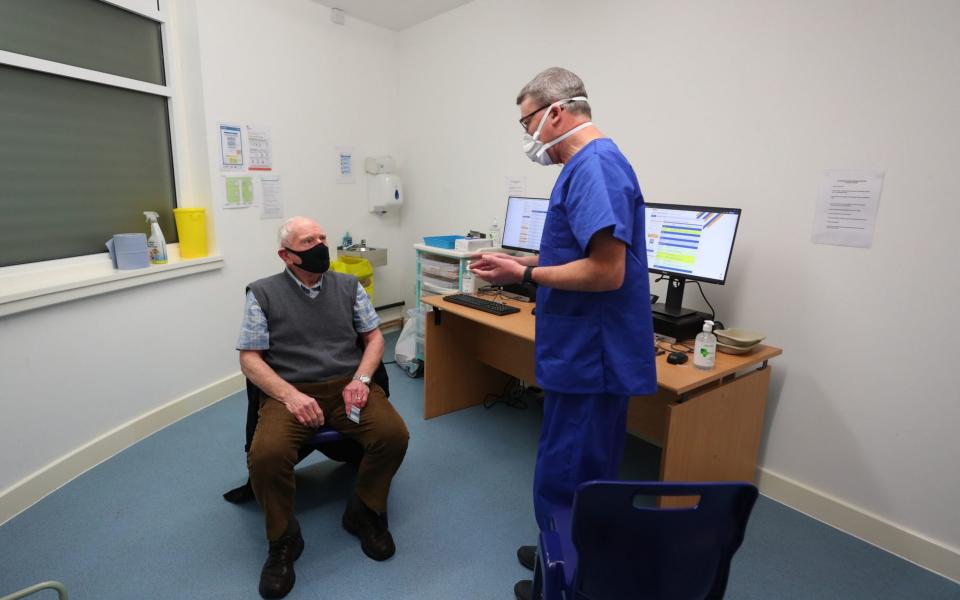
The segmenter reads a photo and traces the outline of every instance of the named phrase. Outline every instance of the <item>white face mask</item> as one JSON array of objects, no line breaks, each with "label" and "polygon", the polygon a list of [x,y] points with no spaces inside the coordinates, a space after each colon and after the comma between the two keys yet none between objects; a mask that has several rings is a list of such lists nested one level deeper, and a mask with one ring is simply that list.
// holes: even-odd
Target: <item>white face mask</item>
[{"label": "white face mask", "polygon": [[548,115],[552,107],[575,101],[587,101],[587,97],[575,97],[558,101],[545,108],[539,124],[533,135],[524,132],[522,141],[524,153],[534,162],[546,166],[552,164],[552,160],[547,152],[548,149],[574,134],[578,131],[593,124],[589,121],[581,124],[548,143],[538,140]]}]

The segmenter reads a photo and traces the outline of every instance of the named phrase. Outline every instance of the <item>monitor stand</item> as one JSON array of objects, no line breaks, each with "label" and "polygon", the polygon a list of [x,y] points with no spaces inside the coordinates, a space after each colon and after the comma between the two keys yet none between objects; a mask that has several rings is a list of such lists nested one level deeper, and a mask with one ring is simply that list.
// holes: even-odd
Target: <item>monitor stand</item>
[{"label": "monitor stand", "polygon": [[682,302],[686,280],[682,277],[670,276],[668,286],[667,298],[665,303],[658,303],[651,305],[652,312],[667,318],[673,317],[677,319],[697,314],[697,311],[683,307]]}]

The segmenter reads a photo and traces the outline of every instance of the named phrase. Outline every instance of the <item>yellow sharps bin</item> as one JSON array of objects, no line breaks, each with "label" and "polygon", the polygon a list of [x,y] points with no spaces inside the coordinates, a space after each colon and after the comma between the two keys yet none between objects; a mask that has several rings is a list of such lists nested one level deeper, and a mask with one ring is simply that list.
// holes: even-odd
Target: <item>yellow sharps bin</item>
[{"label": "yellow sharps bin", "polygon": [[199,258],[208,256],[207,233],[205,214],[205,208],[175,208],[174,213],[179,241],[181,259]]},{"label": "yellow sharps bin", "polygon": [[373,269],[370,260],[348,256],[343,256],[331,262],[330,268],[334,271],[354,275],[362,286],[372,302],[374,302],[374,290]]}]

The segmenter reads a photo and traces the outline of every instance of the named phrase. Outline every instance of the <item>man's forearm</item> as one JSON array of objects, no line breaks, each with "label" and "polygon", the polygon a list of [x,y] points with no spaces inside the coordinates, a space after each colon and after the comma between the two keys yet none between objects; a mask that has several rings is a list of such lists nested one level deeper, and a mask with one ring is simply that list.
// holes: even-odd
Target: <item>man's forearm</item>
[{"label": "man's forearm", "polygon": [[373,331],[376,333],[364,336],[365,348],[357,371],[355,375],[363,375],[372,376],[377,369],[383,357],[385,346],[385,342],[383,336],[378,329]]},{"label": "man's forearm", "polygon": [[241,352],[240,362],[242,373],[268,396],[282,401],[289,396],[291,392],[295,392],[296,388],[284,380],[266,363],[258,352],[253,351]]},{"label": "man's forearm", "polygon": [[589,257],[561,265],[545,267],[537,267],[533,275],[535,283],[556,289],[576,291],[603,292],[618,289],[623,283],[622,275],[618,278],[607,269],[606,265],[593,261]]},{"label": "man's forearm", "polygon": [[526,266],[537,266],[539,263],[539,255],[528,255],[526,256],[520,256],[512,257],[520,264]]}]

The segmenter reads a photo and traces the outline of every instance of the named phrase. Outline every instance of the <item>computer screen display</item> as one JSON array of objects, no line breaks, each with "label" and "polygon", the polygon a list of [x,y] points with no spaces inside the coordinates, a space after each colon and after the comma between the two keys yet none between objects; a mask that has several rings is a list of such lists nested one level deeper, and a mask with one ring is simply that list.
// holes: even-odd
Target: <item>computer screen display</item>
[{"label": "computer screen display", "polygon": [[504,222],[501,245],[503,248],[537,253],[539,252],[542,234],[550,199],[510,196],[508,199],[506,216]]},{"label": "computer screen display", "polygon": [[707,282],[721,284],[725,281],[739,221],[742,209],[647,203],[645,207],[645,228],[648,269],[653,272]]}]

